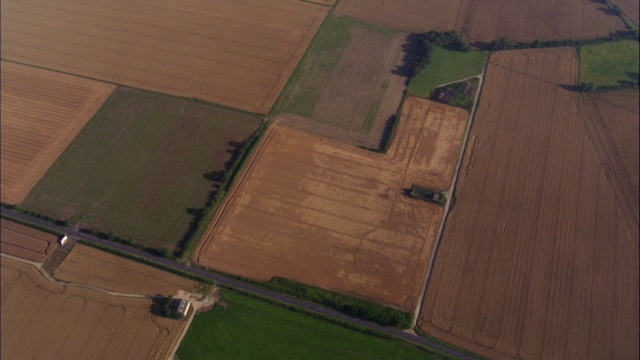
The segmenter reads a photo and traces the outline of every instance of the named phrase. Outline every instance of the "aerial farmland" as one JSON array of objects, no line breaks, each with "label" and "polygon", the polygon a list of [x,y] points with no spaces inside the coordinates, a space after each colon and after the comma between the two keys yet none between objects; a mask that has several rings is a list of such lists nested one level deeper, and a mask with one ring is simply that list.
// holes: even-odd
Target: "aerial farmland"
[{"label": "aerial farmland", "polygon": [[7,0],[0,3],[1,36],[0,173],[1,358],[14,359],[382,359],[637,359],[640,355],[640,180],[640,56],[637,0],[163,0]]}]

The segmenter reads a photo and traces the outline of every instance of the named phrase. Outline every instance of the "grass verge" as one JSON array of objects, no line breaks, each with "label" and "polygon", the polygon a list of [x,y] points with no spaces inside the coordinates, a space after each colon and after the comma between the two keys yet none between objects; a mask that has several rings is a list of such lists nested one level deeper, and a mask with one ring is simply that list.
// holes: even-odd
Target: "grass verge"
[{"label": "grass verge", "polygon": [[409,85],[409,93],[413,95],[425,98],[430,97],[433,90],[436,86],[449,83],[468,78],[481,74],[488,55],[487,53],[478,51],[463,52],[437,47],[430,65],[421,73],[414,76]]},{"label": "grass verge", "polygon": [[179,348],[177,354],[181,360],[198,359],[335,359],[439,359],[448,358],[433,350],[428,350],[385,336],[378,336],[367,334],[299,312],[288,310],[280,306],[230,291],[222,291],[223,301],[229,304],[227,308],[216,306],[212,311],[197,315]]}]

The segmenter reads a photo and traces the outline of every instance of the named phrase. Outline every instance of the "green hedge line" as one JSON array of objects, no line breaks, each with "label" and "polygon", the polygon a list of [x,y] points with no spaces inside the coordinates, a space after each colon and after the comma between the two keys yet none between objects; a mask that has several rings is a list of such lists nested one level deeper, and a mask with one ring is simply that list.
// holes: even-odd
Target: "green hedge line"
[{"label": "green hedge line", "polygon": [[121,257],[154,267],[161,270],[168,272],[203,283],[214,284],[213,280],[174,268],[154,261],[125,252],[106,246],[82,239],[77,242]]},{"label": "green hedge line", "polygon": [[67,220],[57,219],[44,215],[38,212],[22,208],[16,205],[4,203],[1,203],[1,205],[4,208],[18,212],[27,215],[40,219],[51,222],[59,226],[69,226],[69,222]]},{"label": "green hedge line", "polygon": [[16,223],[36,229],[40,231],[61,237],[65,235],[64,233],[51,229],[47,227],[17,218],[4,214],[0,214],[0,217]]},{"label": "green hedge line", "polygon": [[358,299],[340,294],[309,286],[292,280],[275,277],[270,282],[263,284],[266,288],[299,298],[305,300],[332,308],[351,316],[376,323],[385,326],[390,326],[404,329],[408,328],[411,324],[413,314]]},{"label": "green hedge line", "polygon": [[203,235],[210,222],[232,188],[241,172],[244,168],[245,164],[267,129],[269,124],[264,121],[259,128],[246,140],[239,146],[231,161],[232,161],[231,167],[222,175],[220,188],[209,198],[199,218],[195,220],[195,225],[173,254],[177,258],[185,259],[191,256],[199,240]]},{"label": "green hedge line", "polygon": [[536,39],[532,42],[515,42],[505,37],[492,41],[487,50],[493,51],[538,48],[551,48],[555,47],[578,46],[604,43],[605,42],[610,42],[633,39],[638,40],[637,34],[629,33],[628,34],[618,35],[613,35],[606,37],[600,37],[598,38],[581,40],[569,39],[542,41]]}]

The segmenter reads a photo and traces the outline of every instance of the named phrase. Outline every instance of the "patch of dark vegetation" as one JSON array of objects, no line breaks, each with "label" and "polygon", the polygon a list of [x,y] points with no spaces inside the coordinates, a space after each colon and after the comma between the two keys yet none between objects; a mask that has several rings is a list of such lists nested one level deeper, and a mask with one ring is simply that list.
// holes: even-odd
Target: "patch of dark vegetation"
[{"label": "patch of dark vegetation", "polygon": [[261,126],[246,140],[242,143],[232,142],[231,158],[225,165],[225,170],[204,174],[206,179],[216,182],[214,189],[210,192],[206,203],[204,209],[187,209],[194,215],[194,219],[191,223],[189,228],[172,254],[176,258],[185,258],[190,256],[197,241],[203,234],[210,221],[228,193],[229,193],[244,165],[248,158],[266,130],[268,126],[264,121]]},{"label": "patch of dark vegetation", "polygon": [[620,84],[616,85],[608,86],[598,86],[591,82],[581,82],[578,86],[573,88],[574,91],[589,93],[598,92],[618,91],[631,90],[638,90],[640,86],[640,82],[636,78],[635,82],[631,81],[620,81]]},{"label": "patch of dark vegetation", "polygon": [[50,222],[54,223],[55,225],[68,227],[70,225],[68,220],[59,219],[55,219],[49,216],[41,214],[41,213],[34,211],[22,208],[16,205],[4,203],[0,203],[3,208],[24,214],[36,218]]},{"label": "patch of dark vegetation", "polygon": [[414,76],[424,71],[426,67],[431,64],[431,60],[437,47],[442,47],[449,50],[465,52],[469,52],[471,49],[469,45],[461,35],[452,31],[442,32],[430,31],[423,34],[421,40],[420,45],[418,49],[412,76]]},{"label": "patch of dark vegetation", "polygon": [[445,104],[462,108],[470,112],[474,104],[475,96],[478,89],[479,81],[478,77],[463,81],[458,82],[441,87],[435,89],[430,99]]},{"label": "patch of dark vegetation", "polygon": [[65,235],[64,233],[51,229],[45,226],[43,226],[11,216],[4,214],[0,214],[0,217],[7,220],[26,226],[30,227],[43,232],[58,236],[60,237]]},{"label": "patch of dark vegetation", "polygon": [[444,207],[446,204],[447,199],[442,193],[436,190],[431,189],[416,185],[412,185],[411,189],[406,189],[405,192],[406,195],[412,198],[421,200],[425,201]]},{"label": "patch of dark vegetation", "polygon": [[348,296],[306,285],[292,280],[275,277],[270,282],[263,284],[266,288],[276,291],[301,299],[326,306],[351,316],[376,323],[383,326],[390,326],[405,329],[410,326],[413,314],[403,311],[369,302]]},{"label": "patch of dark vegetation", "polygon": [[580,40],[570,39],[564,39],[545,41],[535,40],[531,42],[514,42],[505,37],[494,40],[489,44],[486,45],[486,50],[492,51],[511,50],[516,50],[536,48],[548,48],[574,46],[581,47],[579,46],[598,44],[606,42],[612,42],[631,39],[638,40],[638,32],[622,32],[618,34],[614,34],[607,37],[602,37],[591,39]]}]

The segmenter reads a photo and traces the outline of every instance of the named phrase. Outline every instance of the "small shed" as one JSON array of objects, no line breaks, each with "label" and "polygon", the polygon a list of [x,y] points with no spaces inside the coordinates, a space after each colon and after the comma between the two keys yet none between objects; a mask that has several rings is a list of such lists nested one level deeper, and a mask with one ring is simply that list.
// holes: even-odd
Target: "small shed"
[{"label": "small shed", "polygon": [[188,300],[180,299],[173,299],[170,306],[171,311],[179,314],[184,317],[185,316],[186,316],[188,311],[190,307],[191,306],[189,301]]}]

